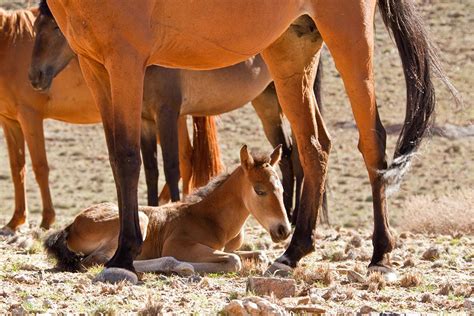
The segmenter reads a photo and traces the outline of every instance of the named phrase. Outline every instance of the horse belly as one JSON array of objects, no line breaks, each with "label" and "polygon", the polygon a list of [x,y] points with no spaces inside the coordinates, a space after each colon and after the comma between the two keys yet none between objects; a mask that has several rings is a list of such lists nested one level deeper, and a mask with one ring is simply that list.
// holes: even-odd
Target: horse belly
[{"label": "horse belly", "polygon": [[153,15],[152,26],[157,42],[152,52],[149,63],[171,67],[202,70],[219,68],[235,64],[261,52],[277,39],[297,17],[304,14],[302,0],[282,1],[276,2],[272,0],[250,0],[228,1],[215,0],[201,1],[175,1],[157,0]]},{"label": "horse belly", "polygon": [[246,61],[233,66],[214,70],[202,71],[182,70],[182,78],[183,102],[181,108],[181,115],[193,115],[198,116],[217,115],[234,110],[246,104],[256,98],[266,87],[272,81],[269,71],[260,55]]}]

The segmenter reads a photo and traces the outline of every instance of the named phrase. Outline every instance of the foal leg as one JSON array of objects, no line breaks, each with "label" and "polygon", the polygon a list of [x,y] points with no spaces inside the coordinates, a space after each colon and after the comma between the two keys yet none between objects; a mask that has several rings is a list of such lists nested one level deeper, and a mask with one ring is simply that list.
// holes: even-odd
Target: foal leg
[{"label": "foal leg", "polygon": [[265,91],[252,101],[253,106],[262,123],[264,130],[266,136],[273,148],[281,144],[282,146],[283,154],[280,163],[280,167],[282,174],[282,183],[284,190],[284,204],[289,219],[291,215],[293,204],[294,178],[291,160],[291,154],[292,150],[290,137],[284,128],[283,123],[283,117],[274,86],[272,83],[264,90]]},{"label": "foal leg", "polygon": [[13,216],[6,226],[0,229],[0,235],[9,235],[14,233],[18,227],[26,222],[27,209],[25,190],[25,175],[26,171],[25,160],[25,143],[23,133],[20,124],[15,121],[5,119],[2,125],[4,132],[7,144],[9,156],[11,173],[14,186],[15,196],[15,208]]},{"label": "foal leg", "polygon": [[279,100],[284,113],[288,119],[295,135],[304,173],[303,191],[295,230],[289,246],[283,255],[277,259],[275,264],[270,267],[268,273],[272,273],[281,268],[295,267],[300,259],[314,250],[313,237],[315,227],[321,205],[330,147],[330,139],[316,104],[313,87],[322,41],[317,32],[303,35],[291,26],[278,40],[263,52],[264,59],[269,68],[274,80]]},{"label": "foal leg", "polygon": [[148,120],[144,118],[142,121],[141,134],[141,148],[143,161],[146,180],[147,190],[148,206],[158,206],[158,179],[159,175],[157,157],[157,147],[156,126],[155,122]]},{"label": "foal leg", "polygon": [[49,229],[55,220],[55,213],[52,201],[49,185],[49,169],[45,147],[44,131],[43,126],[43,120],[39,113],[34,112],[30,109],[26,109],[20,113],[19,118],[29,150],[32,162],[32,165],[35,176],[40,189],[43,206],[41,228]]},{"label": "foal leg", "polygon": [[[374,216],[374,224],[373,241],[374,251],[368,270],[376,270],[387,273],[387,277],[391,278],[395,276],[390,266],[389,253],[393,248],[394,242],[389,228],[385,190],[385,184],[379,171],[387,168],[385,153],[386,141],[386,134],[378,114],[375,97],[373,66],[373,58],[374,36],[373,22],[376,1],[372,1],[370,5],[362,7],[357,1],[349,1],[343,6],[336,6],[328,4],[326,8],[316,10],[316,23],[335,61],[336,66],[342,78],[351,103],[352,109],[359,131],[359,148],[364,158],[372,188]],[[351,27],[340,27],[340,21],[335,17],[343,15],[348,18],[344,22]],[[318,17],[317,12],[326,12]]]},{"label": "foal leg", "polygon": [[[117,250],[106,266],[110,268],[117,268],[112,270],[105,270],[100,279],[114,281],[118,279],[126,279],[136,283],[138,277],[129,271],[134,271],[133,260],[140,252],[143,240],[139,225],[137,191],[140,166],[140,133],[141,109],[143,93],[144,69],[145,62],[139,58],[129,58],[125,61],[117,56],[109,56],[107,63],[107,70],[100,64],[81,55],[79,59],[84,77],[90,89],[101,112],[109,152],[109,156],[116,184],[119,205],[120,231]],[[130,52],[125,56],[134,56],[134,52]]]}]

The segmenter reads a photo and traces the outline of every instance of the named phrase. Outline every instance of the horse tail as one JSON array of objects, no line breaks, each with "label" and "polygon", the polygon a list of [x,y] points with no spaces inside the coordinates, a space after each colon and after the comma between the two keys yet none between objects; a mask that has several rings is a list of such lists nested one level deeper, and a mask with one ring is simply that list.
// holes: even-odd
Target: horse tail
[{"label": "horse tail", "polygon": [[49,234],[45,239],[43,245],[47,253],[48,257],[51,257],[55,259],[57,263],[56,267],[60,270],[73,272],[80,271],[83,269],[81,264],[82,256],[79,255],[71,251],[67,246],[67,240],[71,226],[70,224],[69,226],[62,230],[58,230]]},{"label": "horse tail", "polygon": [[384,178],[390,185],[391,189],[396,190],[404,174],[408,169],[411,159],[419,147],[422,140],[432,125],[435,106],[435,90],[432,80],[432,73],[438,76],[448,88],[459,103],[458,93],[442,69],[436,48],[429,38],[426,31],[421,18],[417,12],[413,1],[387,0],[379,0],[378,4],[384,23],[391,34],[397,46],[403,67],[406,84],[406,93],[407,97],[405,121],[397,142],[392,164],[383,173]]},{"label": "horse tail", "polygon": [[208,183],[210,179],[214,177],[223,171],[223,165],[221,159],[220,151],[218,143],[217,131],[214,116],[206,116],[204,117],[193,117],[193,143],[192,160],[193,164],[192,173],[191,188],[196,188],[204,185]]}]

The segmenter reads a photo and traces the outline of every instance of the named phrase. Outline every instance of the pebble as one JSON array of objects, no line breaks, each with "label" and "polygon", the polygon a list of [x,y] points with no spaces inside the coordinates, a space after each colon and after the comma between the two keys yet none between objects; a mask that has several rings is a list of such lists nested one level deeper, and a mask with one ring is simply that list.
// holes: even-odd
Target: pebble
[{"label": "pebble", "polygon": [[350,243],[350,244],[357,248],[361,247],[362,245],[363,240],[362,239],[359,235],[355,235],[351,238]]},{"label": "pebble", "polygon": [[430,303],[432,302],[432,298],[431,294],[427,293],[424,293],[421,297],[421,302],[424,303]]},{"label": "pebble", "polygon": [[287,315],[286,311],[281,307],[263,298],[254,296],[242,299],[233,300],[228,304],[224,307],[223,312],[228,315],[244,316],[249,315],[259,315],[280,316]]},{"label": "pebble", "polygon": [[440,251],[438,247],[436,246],[432,246],[423,253],[422,258],[422,259],[431,261],[435,261],[435,260],[440,258]]},{"label": "pebble", "polygon": [[376,310],[371,307],[367,305],[365,305],[361,307],[359,311],[360,314],[369,314],[373,312],[376,312],[374,311]]},{"label": "pebble", "polygon": [[354,283],[365,283],[366,280],[364,276],[357,272],[352,270],[348,270],[347,273],[347,278],[349,282]]}]

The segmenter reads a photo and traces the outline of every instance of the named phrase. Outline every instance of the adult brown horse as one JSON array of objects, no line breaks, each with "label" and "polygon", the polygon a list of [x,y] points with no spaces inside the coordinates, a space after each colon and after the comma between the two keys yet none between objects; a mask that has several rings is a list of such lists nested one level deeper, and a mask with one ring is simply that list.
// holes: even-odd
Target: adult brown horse
[{"label": "adult brown horse", "polygon": [[[27,210],[25,187],[25,141],[28,146],[31,158],[33,170],[40,190],[43,207],[41,227],[48,230],[55,220],[55,212],[49,186],[49,169],[45,147],[43,119],[52,119],[75,124],[92,124],[101,122],[101,116],[81,73],[77,60],[72,61],[57,78],[46,93],[37,92],[31,87],[28,77],[28,71],[35,39],[33,24],[38,13],[38,9],[9,11],[0,9],[0,124],[4,131],[8,149],[11,171],[15,194],[15,208],[13,216],[6,226],[0,229],[0,234],[13,234],[17,228],[26,222]],[[219,145],[214,140],[215,125],[212,119],[205,118],[199,120],[195,130],[197,135],[194,140],[198,143],[208,143],[208,146],[201,146],[200,155],[209,158],[209,162],[218,161],[217,157],[207,154]],[[185,123],[181,125],[180,132],[180,161],[185,160],[185,151],[191,155],[195,154],[190,145]],[[155,84],[151,82],[146,90],[148,96],[144,103],[154,102]],[[157,188],[148,183],[148,196],[157,196]],[[149,79],[153,81],[158,77],[152,74]],[[144,150],[143,155],[151,154]],[[167,153],[166,144],[162,145]],[[178,192],[177,182],[174,188]],[[190,165],[187,170],[192,170]]]},{"label": "adult brown horse", "polygon": [[395,38],[403,63],[407,87],[406,118],[396,149],[393,163],[388,167],[385,155],[386,134],[379,117],[376,104],[373,69],[374,23],[376,0],[337,1],[333,0],[293,0],[276,2],[272,0],[209,1],[182,1],[146,0],[135,2],[124,0],[47,0],[52,12],[73,50],[78,54],[82,71],[102,113],[111,163],[117,187],[121,227],[117,251],[106,266],[129,275],[133,270],[133,258],[140,252],[142,241],[138,218],[137,187],[140,164],[140,118],[145,70],[148,65],[159,64],[164,66],[197,69],[219,68],[242,61],[260,52],[272,75],[283,111],[288,119],[295,134],[304,173],[303,193],[296,228],[290,244],[285,252],[270,269],[296,266],[299,260],[314,249],[313,233],[321,205],[331,141],[315,102],[312,88],[322,41],[317,46],[308,44],[297,30],[287,28],[297,17],[306,14],[312,18],[331,53],[345,85],[360,134],[359,146],[367,168],[372,188],[374,214],[373,255],[368,269],[392,274],[389,256],[394,244],[388,223],[386,199],[386,185],[388,178],[398,181],[405,170],[431,122],[430,118],[435,106],[434,89],[430,76],[434,69],[449,86],[448,80],[440,69],[436,54],[411,1],[379,0],[378,4],[384,20]]},{"label": "adult brown horse", "polygon": [[[272,79],[261,56],[257,56],[242,63],[229,67],[206,71],[172,69],[156,66],[148,67],[145,81],[153,80],[153,89],[145,89],[142,113],[141,146],[147,184],[149,188],[155,188],[156,192],[158,179],[156,135],[157,126],[161,135],[166,131],[166,137],[161,139],[166,177],[168,183],[174,184],[178,181],[174,176],[180,174],[172,166],[178,166],[178,136],[187,126],[180,121],[181,128],[177,127],[176,121],[179,115],[194,115],[194,121],[199,120],[196,116],[207,116],[220,114],[231,111],[251,102],[262,123],[266,137],[273,147],[283,143],[283,157],[280,163],[284,193],[284,201],[289,217],[295,200],[295,211],[293,215],[297,214],[303,177],[297,151],[292,149],[292,142],[288,131],[284,128],[281,110],[273,84],[268,86]],[[54,18],[45,6],[40,6],[40,13],[35,23],[36,36],[29,75],[32,85],[38,90],[48,90],[55,76],[62,71],[69,62],[77,59],[62,33],[58,31]],[[207,146],[200,141],[209,141],[214,133],[206,130],[207,124],[201,124],[194,134],[207,133],[206,137],[194,137],[192,157],[180,160],[180,169],[183,180],[183,193],[188,194],[191,189],[187,186],[191,182],[193,188],[205,185],[212,176],[220,172],[219,165],[214,166],[213,162],[220,159],[204,159],[204,153],[212,151],[215,146]],[[307,36],[309,41],[317,41],[319,36],[312,20],[305,16],[296,21],[294,27]],[[319,110],[322,110],[321,95],[321,61],[314,87]],[[148,205],[158,205],[157,194],[148,194]],[[327,204],[324,203],[322,221],[327,222]],[[187,170],[193,170],[192,182],[188,180],[191,176]],[[186,157],[187,153],[182,153],[179,157]],[[296,186],[296,200],[293,195]],[[161,194],[160,198],[161,202],[165,201]],[[180,136],[181,141],[187,136]],[[184,149],[189,146],[180,146]]]}]

